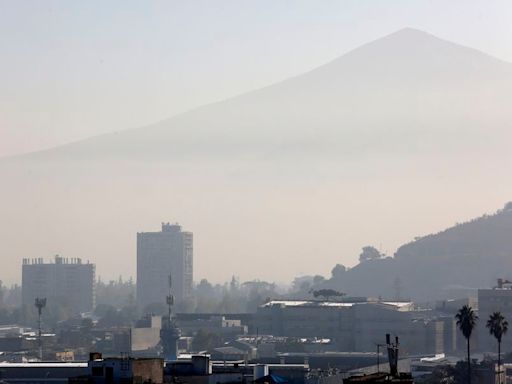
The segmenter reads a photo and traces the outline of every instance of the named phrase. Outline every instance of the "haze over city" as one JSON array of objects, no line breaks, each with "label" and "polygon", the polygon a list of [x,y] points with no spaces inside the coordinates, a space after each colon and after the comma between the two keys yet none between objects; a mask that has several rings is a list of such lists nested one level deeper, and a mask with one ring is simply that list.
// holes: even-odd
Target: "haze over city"
[{"label": "haze over city", "polygon": [[510,176],[512,133],[512,1],[388,0],[247,1],[221,0],[122,1],[0,0],[0,384],[503,384],[512,382],[512,346],[508,332],[512,314],[512,180]]},{"label": "haze over city", "polygon": [[505,178],[508,155],[512,53],[509,43],[512,33],[509,18],[512,8],[509,2],[487,2],[398,1],[381,4],[367,1],[325,2],[297,2],[294,8],[273,2],[168,2],[114,4],[116,3],[1,2],[2,86],[0,90],[0,142],[2,189],[0,250],[6,263],[2,279],[6,282],[20,281],[19,259],[60,254],[97,263],[97,275],[107,278],[135,276],[135,233],[158,230],[162,221],[178,222],[195,234],[195,277],[221,282],[233,275],[288,283],[296,275],[329,274],[334,264],[356,265],[362,246],[373,245],[390,256],[403,243],[502,207],[510,198],[511,182]]}]

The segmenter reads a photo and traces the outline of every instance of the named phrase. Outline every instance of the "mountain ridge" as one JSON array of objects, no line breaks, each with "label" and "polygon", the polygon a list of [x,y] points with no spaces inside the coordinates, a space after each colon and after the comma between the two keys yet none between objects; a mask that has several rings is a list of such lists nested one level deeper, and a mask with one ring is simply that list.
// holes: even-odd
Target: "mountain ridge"
[{"label": "mountain ridge", "polygon": [[[339,65],[346,66],[347,61],[355,59],[361,61],[360,55],[365,56],[369,50],[375,55],[373,51],[377,46],[377,50],[388,50],[398,45],[401,50],[417,49],[422,47],[426,49],[455,48],[461,52],[476,54],[481,59],[487,59],[498,65],[504,65],[512,74],[512,64],[503,61],[480,51],[444,40],[422,31],[410,28],[405,28],[358,47],[318,67],[304,73],[255,90],[249,91],[223,100],[200,106],[191,110],[143,127],[132,128],[115,132],[94,136],[55,147],[18,155],[1,158],[0,161],[34,157],[40,159],[46,155],[61,152],[68,152],[76,148],[80,149],[90,144],[94,144],[104,140],[111,142],[121,140],[130,141],[129,136],[138,135],[140,140],[145,140],[141,137],[146,132],[166,130],[170,132],[177,129],[181,121],[197,114],[207,112],[213,108],[256,97],[261,94],[265,98],[269,92],[285,87],[299,79],[307,82],[310,76],[314,76],[313,83],[319,83],[319,75],[326,71],[338,70]],[[234,132],[224,132],[224,136],[228,136]],[[329,108],[340,108],[339,104]],[[196,136],[192,141],[200,141]],[[372,65],[374,60],[367,60]],[[203,134],[209,132],[203,130]],[[311,89],[316,88],[311,85]],[[250,127],[245,132],[250,131]]]}]

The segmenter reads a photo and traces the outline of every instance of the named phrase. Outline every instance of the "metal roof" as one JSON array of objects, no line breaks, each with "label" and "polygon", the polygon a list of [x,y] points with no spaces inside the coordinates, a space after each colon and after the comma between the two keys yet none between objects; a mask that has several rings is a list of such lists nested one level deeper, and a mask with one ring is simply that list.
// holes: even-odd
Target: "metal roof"
[{"label": "metal roof", "polygon": [[414,303],[410,302],[386,301],[377,301],[355,302],[316,301],[313,300],[273,300],[268,302],[263,305],[265,307],[269,307],[275,305],[281,305],[289,307],[313,306],[320,307],[351,307],[357,304],[379,304],[393,306],[399,308],[410,306]]},{"label": "metal roof", "polygon": [[0,364],[0,368],[88,368],[88,362],[39,362],[17,363],[8,363],[4,362]]}]

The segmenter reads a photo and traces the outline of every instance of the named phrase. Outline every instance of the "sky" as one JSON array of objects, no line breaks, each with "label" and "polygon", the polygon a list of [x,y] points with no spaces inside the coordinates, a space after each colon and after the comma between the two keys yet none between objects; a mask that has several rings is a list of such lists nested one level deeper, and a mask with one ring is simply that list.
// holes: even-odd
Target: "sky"
[{"label": "sky", "polygon": [[99,134],[147,125],[204,104],[224,99],[305,72],[329,61],[360,45],[405,27],[417,28],[454,42],[481,50],[501,59],[512,62],[512,1],[436,1],[414,0],[398,1],[338,0],[284,1],[266,0],[248,1],[198,0],[168,1],[0,1],[0,157],[48,148]]}]

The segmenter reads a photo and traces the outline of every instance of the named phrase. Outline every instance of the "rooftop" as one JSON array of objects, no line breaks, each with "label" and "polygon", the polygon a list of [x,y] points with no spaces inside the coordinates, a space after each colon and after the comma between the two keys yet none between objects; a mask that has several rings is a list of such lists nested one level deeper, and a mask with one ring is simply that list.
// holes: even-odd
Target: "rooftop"
[{"label": "rooftop", "polygon": [[376,301],[354,302],[341,302],[327,301],[305,300],[273,300],[261,305],[264,307],[269,307],[277,305],[288,307],[351,307],[355,305],[360,305],[377,304],[395,307],[395,308],[400,309],[405,309],[412,308],[413,303],[409,301],[405,302],[393,301]]},{"label": "rooftop", "polygon": [[16,363],[0,362],[0,369],[3,368],[88,368],[88,362],[34,362],[20,363]]}]

